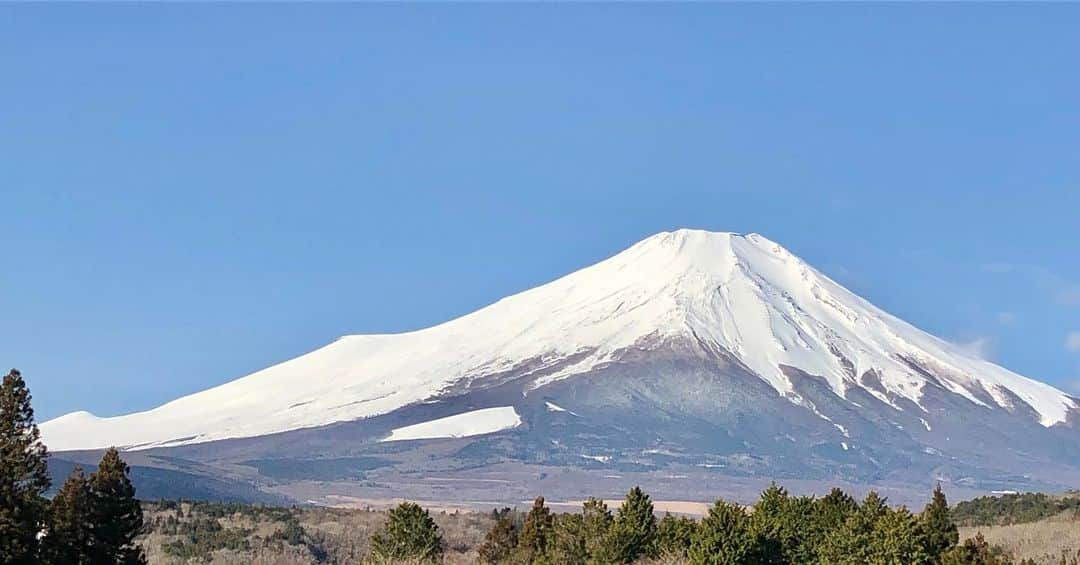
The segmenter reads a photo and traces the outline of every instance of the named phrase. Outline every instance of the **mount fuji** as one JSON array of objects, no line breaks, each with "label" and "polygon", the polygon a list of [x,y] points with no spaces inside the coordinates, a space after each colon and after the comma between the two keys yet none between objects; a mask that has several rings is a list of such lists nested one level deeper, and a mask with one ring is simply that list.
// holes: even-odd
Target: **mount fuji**
[{"label": "mount fuji", "polygon": [[553,469],[602,477],[721,475],[920,485],[937,480],[975,490],[1080,485],[1080,401],[1052,387],[976,357],[871,305],[764,236],[680,230],[657,234],[604,261],[435,327],[402,334],[347,336],[308,354],[144,412],[104,419],[81,411],[43,423],[40,430],[50,449],[74,460],[101,447],[120,446],[145,465],[249,484],[287,497],[326,502],[328,484],[338,497],[371,494],[372,485],[410,474],[443,474],[482,469],[549,477]]}]

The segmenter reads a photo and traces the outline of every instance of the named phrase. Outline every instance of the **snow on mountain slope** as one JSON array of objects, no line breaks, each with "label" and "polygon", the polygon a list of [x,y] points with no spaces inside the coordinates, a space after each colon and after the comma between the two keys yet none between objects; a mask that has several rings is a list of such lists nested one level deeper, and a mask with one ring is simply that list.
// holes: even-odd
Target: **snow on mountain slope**
[{"label": "snow on mountain slope", "polygon": [[[537,379],[534,388],[587,371],[627,349],[668,338],[691,338],[725,351],[791,401],[802,403],[781,367],[786,365],[824,378],[840,397],[857,386],[893,405],[894,394],[918,403],[929,380],[903,359],[931,368],[941,386],[978,404],[1013,410],[1014,397],[1031,406],[1045,427],[1065,421],[1078,402],[1054,388],[979,359],[876,308],[763,236],[682,230],[657,234],[606,260],[542,286],[508,297],[466,316],[426,329],[402,334],[347,336],[318,350],[211,389],[172,401],[149,411],[106,419],[79,411],[41,425],[47,445],[55,451],[114,445],[139,448],[254,436],[375,416],[437,395],[451,385],[528,366],[532,369],[560,367]],[[874,370],[884,390],[860,385],[860,375]]]},{"label": "snow on mountain slope", "polygon": [[394,429],[389,437],[382,440],[383,442],[423,439],[468,437],[512,429],[520,425],[523,421],[512,406],[505,406],[471,411]]}]

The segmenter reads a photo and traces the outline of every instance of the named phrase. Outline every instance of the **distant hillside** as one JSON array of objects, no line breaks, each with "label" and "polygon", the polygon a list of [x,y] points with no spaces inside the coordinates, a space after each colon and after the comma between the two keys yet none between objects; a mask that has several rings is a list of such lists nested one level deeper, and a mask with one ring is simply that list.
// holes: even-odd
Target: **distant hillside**
[{"label": "distant hillside", "polygon": [[[177,499],[190,500],[207,500],[229,502],[249,502],[273,504],[286,504],[288,499],[260,491],[246,482],[224,480],[175,470],[138,466],[131,466],[131,479],[137,485],[139,499],[146,500]],[[50,495],[54,494],[60,487],[76,465],[80,466],[88,473],[93,472],[97,466],[51,457],[48,464],[52,485]]]},{"label": "distant hillside", "polygon": [[1080,519],[1080,492],[1072,492],[1065,495],[1050,495],[1043,493],[1006,494],[997,496],[985,496],[958,503],[951,514],[958,525],[969,526],[1023,524],[1037,521],[1067,513],[1072,517]]}]

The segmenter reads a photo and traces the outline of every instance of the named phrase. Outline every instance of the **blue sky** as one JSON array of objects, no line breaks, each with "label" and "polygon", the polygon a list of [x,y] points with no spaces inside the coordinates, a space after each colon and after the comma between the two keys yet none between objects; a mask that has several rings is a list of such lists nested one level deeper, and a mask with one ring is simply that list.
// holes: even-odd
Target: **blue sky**
[{"label": "blue sky", "polygon": [[1080,5],[441,5],[0,5],[0,259],[0,363],[24,370],[41,420],[81,408],[106,416],[146,408],[305,352],[344,334],[410,330],[443,321],[607,257],[653,232],[679,227],[764,233],[878,305],[932,333],[973,347],[1012,370],[1068,388],[1080,381],[1080,327],[1080,72]]}]

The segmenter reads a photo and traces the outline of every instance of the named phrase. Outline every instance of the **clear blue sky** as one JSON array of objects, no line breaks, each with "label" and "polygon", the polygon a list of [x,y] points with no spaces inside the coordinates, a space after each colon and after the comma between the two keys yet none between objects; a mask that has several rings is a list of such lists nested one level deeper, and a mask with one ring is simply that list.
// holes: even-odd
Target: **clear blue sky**
[{"label": "clear blue sky", "polygon": [[41,420],[80,408],[105,416],[143,409],[305,352],[344,334],[409,330],[441,322],[606,257],[652,233],[682,226],[766,234],[880,306],[941,337],[981,347],[985,355],[1014,370],[1068,388],[1080,380],[1080,343],[1068,344],[1080,325],[1080,5],[238,5],[2,5],[0,19],[0,365],[20,367],[29,379]]}]

